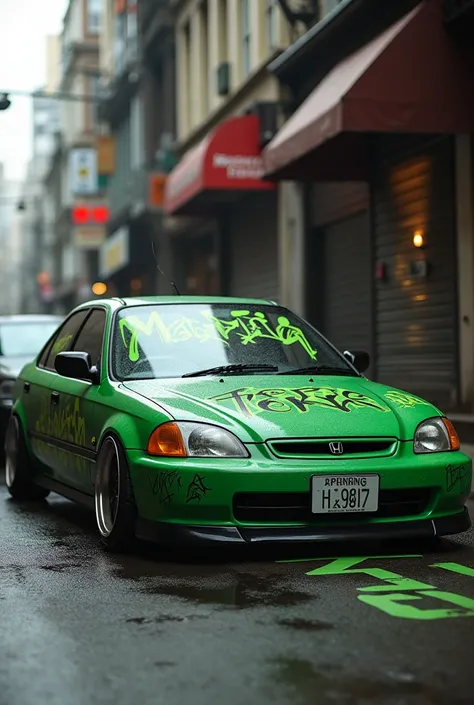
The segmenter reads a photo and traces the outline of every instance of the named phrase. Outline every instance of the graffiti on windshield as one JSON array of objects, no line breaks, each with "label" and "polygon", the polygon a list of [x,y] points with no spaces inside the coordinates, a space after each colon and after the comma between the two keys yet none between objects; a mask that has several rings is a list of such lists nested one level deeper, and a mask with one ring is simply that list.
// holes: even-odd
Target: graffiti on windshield
[{"label": "graffiti on windshield", "polygon": [[268,320],[263,312],[251,312],[247,310],[232,310],[228,318],[215,317],[209,310],[203,310],[199,312],[200,319],[183,316],[167,323],[155,310],[150,314],[146,323],[137,316],[132,315],[122,318],[119,322],[119,328],[122,340],[131,362],[137,362],[140,357],[139,339],[141,335],[149,337],[157,334],[163,344],[174,344],[194,340],[199,343],[211,340],[217,340],[228,346],[234,340],[245,346],[254,344],[263,339],[275,340],[286,346],[299,344],[313,361],[317,358],[317,352],[310,344],[301,328],[292,324],[286,316],[279,316],[275,328]]},{"label": "graffiti on windshield", "polygon": [[315,388],[314,387],[263,389],[248,387],[231,391],[227,393],[212,397],[212,401],[223,404],[228,403],[247,416],[251,416],[266,412],[274,412],[281,413],[295,411],[306,414],[313,406],[328,408],[348,413],[354,409],[369,408],[384,412],[390,411],[389,409],[374,399],[362,393],[343,389],[336,389],[327,387]]}]

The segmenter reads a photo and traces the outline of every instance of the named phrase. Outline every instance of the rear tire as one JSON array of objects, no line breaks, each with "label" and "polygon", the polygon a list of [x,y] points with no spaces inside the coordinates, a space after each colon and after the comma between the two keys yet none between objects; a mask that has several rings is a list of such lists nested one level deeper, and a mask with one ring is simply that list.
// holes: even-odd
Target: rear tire
[{"label": "rear tire", "polygon": [[35,484],[32,475],[31,463],[26,445],[24,439],[24,434],[19,420],[17,416],[11,415],[6,431],[5,442],[5,475],[6,485],[11,496],[17,500],[27,500],[36,501],[44,499],[48,496],[49,491]]},{"label": "rear tire", "polygon": [[125,452],[117,438],[112,435],[107,435],[103,441],[97,459],[97,471],[95,487],[95,512],[97,525],[102,543],[107,551],[119,553],[127,553],[132,549],[135,541],[135,527],[137,514],[135,500],[131,483],[128,463]]}]

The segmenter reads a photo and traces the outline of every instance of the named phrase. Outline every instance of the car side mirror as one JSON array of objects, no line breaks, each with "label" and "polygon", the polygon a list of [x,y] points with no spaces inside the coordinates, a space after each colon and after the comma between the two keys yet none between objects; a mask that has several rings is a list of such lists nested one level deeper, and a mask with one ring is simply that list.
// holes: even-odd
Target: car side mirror
[{"label": "car side mirror", "polygon": [[367,352],[358,350],[350,351],[346,350],[343,354],[346,359],[355,367],[355,369],[361,373],[365,372],[369,368],[370,364],[370,356]]},{"label": "car side mirror", "polygon": [[62,376],[75,379],[81,379],[90,381],[96,385],[99,381],[99,374],[96,366],[92,366],[90,354],[85,352],[61,352],[56,355],[54,365],[57,372]]}]

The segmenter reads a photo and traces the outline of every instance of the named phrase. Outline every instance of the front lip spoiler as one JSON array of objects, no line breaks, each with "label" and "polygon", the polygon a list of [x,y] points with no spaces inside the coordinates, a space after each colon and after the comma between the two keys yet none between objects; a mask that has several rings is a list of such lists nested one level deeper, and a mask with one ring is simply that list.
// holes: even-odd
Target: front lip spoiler
[{"label": "front lip spoiler", "polygon": [[322,527],[278,527],[206,526],[177,524],[137,519],[136,535],[139,539],[173,545],[206,544],[217,546],[224,544],[242,545],[333,542],[376,540],[424,539],[461,533],[471,528],[471,520],[468,511],[465,507],[461,513],[440,518],[384,523],[345,525]]}]

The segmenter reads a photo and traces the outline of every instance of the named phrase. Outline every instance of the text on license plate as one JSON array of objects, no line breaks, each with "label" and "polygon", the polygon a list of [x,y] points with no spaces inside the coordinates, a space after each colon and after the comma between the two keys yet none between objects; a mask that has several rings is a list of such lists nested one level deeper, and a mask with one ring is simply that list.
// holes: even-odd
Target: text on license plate
[{"label": "text on license plate", "polygon": [[378,508],[379,486],[379,476],[375,474],[357,475],[317,475],[312,477],[311,498],[311,508],[313,513],[337,513],[360,512],[375,512]]}]

